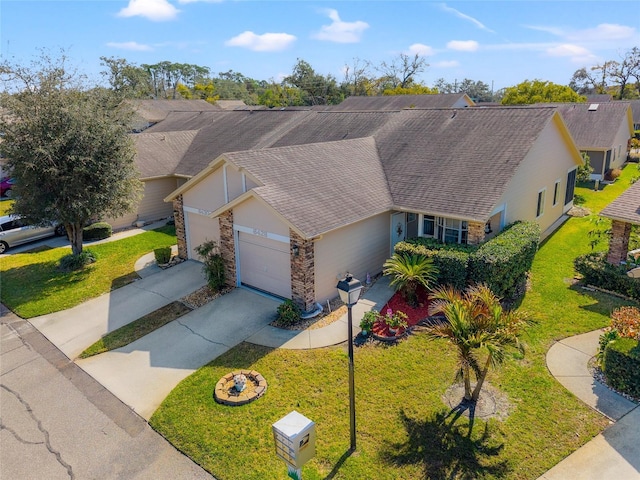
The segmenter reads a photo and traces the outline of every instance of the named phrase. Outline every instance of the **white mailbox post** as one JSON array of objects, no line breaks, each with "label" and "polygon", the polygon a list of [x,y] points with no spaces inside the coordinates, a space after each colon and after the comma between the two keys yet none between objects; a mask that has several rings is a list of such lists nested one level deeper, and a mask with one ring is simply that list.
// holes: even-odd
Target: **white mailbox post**
[{"label": "white mailbox post", "polygon": [[286,462],[288,467],[290,477],[296,479],[301,479],[301,467],[315,455],[315,442],[316,438],[315,423],[298,412],[294,410],[272,425],[273,432],[276,450],[276,455]]}]

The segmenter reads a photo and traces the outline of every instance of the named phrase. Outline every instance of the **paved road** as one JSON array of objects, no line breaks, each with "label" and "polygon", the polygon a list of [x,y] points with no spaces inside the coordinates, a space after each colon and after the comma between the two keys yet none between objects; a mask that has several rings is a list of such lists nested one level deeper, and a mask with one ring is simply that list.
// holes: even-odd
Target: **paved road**
[{"label": "paved road", "polygon": [[1,363],[0,380],[0,478],[19,480],[44,479],[50,480],[65,479],[212,479],[210,475],[177,450],[149,427],[147,423],[108,391],[74,364],[28,323],[1,307],[0,338]]}]

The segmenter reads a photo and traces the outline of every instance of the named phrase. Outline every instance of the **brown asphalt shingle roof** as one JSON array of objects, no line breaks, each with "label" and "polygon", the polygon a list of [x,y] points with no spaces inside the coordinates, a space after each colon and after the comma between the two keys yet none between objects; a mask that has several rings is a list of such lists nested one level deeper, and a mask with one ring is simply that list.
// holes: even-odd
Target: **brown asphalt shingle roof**
[{"label": "brown asphalt shingle roof", "polygon": [[136,162],[142,179],[154,177],[165,176],[173,174],[177,166],[184,156],[197,134],[196,130],[167,132],[151,133],[144,132],[133,136],[136,148]]},{"label": "brown asphalt shingle roof", "polygon": [[596,111],[589,111],[590,103],[583,103],[561,104],[557,106],[575,142],[580,150],[597,149],[608,149],[613,147],[616,134],[623,123],[627,121],[627,112],[630,107],[629,102],[613,102],[599,103]]},{"label": "brown asphalt shingle roof", "polygon": [[612,219],[634,224],[640,224],[640,182],[636,182],[616,199],[601,211],[599,215]]},{"label": "brown asphalt shingle roof", "polygon": [[370,111],[399,110],[411,108],[449,108],[453,106],[466,95],[461,93],[458,94],[409,95],[373,96],[352,96],[348,97],[338,105],[334,106],[330,106],[327,110],[352,111]]},{"label": "brown asphalt shingle roof", "polygon": [[127,100],[131,105],[135,112],[141,117],[150,122],[159,122],[165,119],[170,112],[187,112],[210,111],[216,111],[221,110],[221,107],[213,105],[203,100],[158,100],[150,99],[148,100]]},{"label": "brown asphalt shingle roof", "polygon": [[223,156],[237,166],[244,168],[264,185],[253,188],[255,193],[303,233],[305,237],[310,238],[389,210],[392,204],[383,170],[378,155],[374,139],[369,137],[359,139],[247,151],[228,153]]}]

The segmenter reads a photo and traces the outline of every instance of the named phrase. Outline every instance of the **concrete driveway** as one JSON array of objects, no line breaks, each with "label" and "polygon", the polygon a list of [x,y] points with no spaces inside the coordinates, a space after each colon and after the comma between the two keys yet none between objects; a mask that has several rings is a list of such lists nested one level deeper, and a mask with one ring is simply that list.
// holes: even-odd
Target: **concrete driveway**
[{"label": "concrete driveway", "polygon": [[268,324],[275,318],[278,301],[258,294],[246,289],[239,288],[197,309],[125,347],[75,362],[84,370],[144,418],[148,420],[164,399],[178,383],[199,368],[251,336]]}]

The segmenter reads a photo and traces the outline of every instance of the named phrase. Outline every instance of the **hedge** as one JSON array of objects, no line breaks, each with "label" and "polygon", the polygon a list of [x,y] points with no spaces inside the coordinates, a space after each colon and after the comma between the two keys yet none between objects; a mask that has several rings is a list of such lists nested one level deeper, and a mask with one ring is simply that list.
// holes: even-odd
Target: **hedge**
[{"label": "hedge", "polygon": [[531,268],[538,246],[540,238],[540,227],[535,222],[516,222],[507,227],[497,236],[482,245],[470,256],[469,261],[467,280],[469,284],[476,284],[485,283],[498,297],[507,298],[514,296],[519,285],[525,281],[527,273]]},{"label": "hedge", "polygon": [[163,265],[168,263],[171,259],[171,254],[172,254],[170,245],[165,247],[161,247],[154,249],[154,256],[157,263]]},{"label": "hedge", "polygon": [[625,266],[616,266],[606,261],[606,253],[601,252],[587,254],[577,257],[574,261],[574,265],[577,272],[581,274],[585,283],[606,290],[640,301],[640,281],[626,275],[627,270]]},{"label": "hedge", "polygon": [[626,338],[620,338],[609,343],[605,348],[602,365],[603,371],[610,386],[616,389],[635,397],[640,397],[640,345],[637,340]]},{"label": "hedge", "polygon": [[83,240],[99,240],[111,237],[112,235],[112,229],[111,225],[105,222],[98,222],[83,228]]},{"label": "hedge", "polygon": [[443,244],[432,239],[418,238],[396,244],[394,251],[398,253],[419,254],[432,258],[439,271],[437,282],[440,285],[450,285],[459,290],[463,290],[469,285],[477,283],[486,283],[497,296],[505,298],[512,297],[516,292],[518,287],[526,278],[526,274],[530,269],[540,240],[540,228],[535,222],[517,222],[508,226],[498,235],[480,246],[453,244]]},{"label": "hedge", "polygon": [[395,253],[414,254],[424,255],[433,260],[434,264],[438,269],[438,274],[436,282],[439,285],[449,285],[459,290],[466,288],[467,268],[469,256],[469,247],[459,249],[451,245],[439,244],[432,240],[428,239],[413,239],[408,241],[400,242],[394,248]]}]

